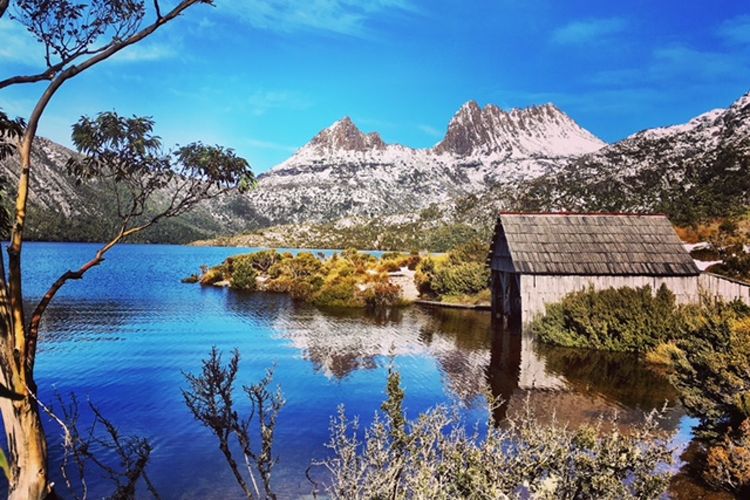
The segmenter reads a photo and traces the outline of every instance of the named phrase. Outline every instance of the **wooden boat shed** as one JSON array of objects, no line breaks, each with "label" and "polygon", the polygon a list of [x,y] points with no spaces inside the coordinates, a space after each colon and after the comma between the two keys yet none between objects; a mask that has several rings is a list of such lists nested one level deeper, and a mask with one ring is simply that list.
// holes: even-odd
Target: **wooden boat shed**
[{"label": "wooden boat shed", "polygon": [[491,270],[492,306],[494,318],[506,317],[525,323],[544,311],[547,304],[560,301],[565,295],[591,286],[597,289],[616,287],[641,287],[649,284],[656,291],[663,283],[675,294],[678,302],[684,303],[699,301],[699,270],[679,239],[666,216],[616,213],[501,213],[498,218],[489,258]]}]

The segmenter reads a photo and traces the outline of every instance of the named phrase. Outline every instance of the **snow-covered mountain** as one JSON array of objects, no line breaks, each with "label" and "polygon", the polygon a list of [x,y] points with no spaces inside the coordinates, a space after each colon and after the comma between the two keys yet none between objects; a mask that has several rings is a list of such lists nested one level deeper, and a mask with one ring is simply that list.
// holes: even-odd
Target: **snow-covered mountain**
[{"label": "snow-covered mountain", "polygon": [[506,112],[494,105],[490,104],[481,109],[475,101],[469,101],[459,110],[451,121],[446,136],[435,148],[435,153],[447,153],[459,157],[475,157],[480,158],[493,155],[500,158],[518,158],[541,157],[553,158],[584,154],[600,149],[605,143],[581,127],[552,103],[523,109],[516,109]]},{"label": "snow-covered mountain", "polygon": [[668,213],[674,222],[684,224],[745,211],[750,199],[750,92],[732,104],[729,108],[710,111],[691,120],[685,124],[642,131],[616,143],[570,161],[555,173],[532,181],[524,192],[525,204],[521,208],[545,209],[626,211],[659,211]]},{"label": "snow-covered mountain", "polygon": [[473,100],[460,108],[449,124],[445,138],[432,149],[415,149],[396,144],[386,144],[377,133],[362,133],[348,116],[322,131],[290,158],[261,177],[259,188],[250,195],[252,205],[260,217],[275,224],[333,221],[342,217],[384,215],[418,211],[433,204],[445,204],[459,197],[484,191],[491,185],[534,178],[557,169],[571,158],[600,149],[606,144],[578,125],[567,115],[551,104],[506,112],[493,104],[481,108]]},{"label": "snow-covered mountain", "polygon": [[[505,112],[490,104],[482,108],[473,101],[461,107],[449,123],[445,137],[434,148],[418,149],[387,143],[376,133],[364,133],[347,117],[320,132],[290,158],[260,178],[259,188],[245,195],[236,194],[201,205],[192,213],[164,224],[146,238],[152,241],[182,242],[273,227],[267,234],[294,236],[295,245],[329,242],[407,248],[435,244],[423,241],[431,230],[444,240],[441,230],[448,223],[474,228],[490,227],[497,209],[548,210],[641,210],[666,212],[678,224],[743,211],[750,203],[750,93],[727,108],[711,111],[681,125],[645,130],[614,144],[606,145],[551,104]],[[105,191],[93,185],[78,186],[65,173],[65,163],[73,152],[50,141],[40,138],[35,145],[31,185],[30,236],[38,239],[99,240],[110,235],[112,228]],[[17,174],[17,161],[11,157],[0,163],[0,173],[12,181]]]}]

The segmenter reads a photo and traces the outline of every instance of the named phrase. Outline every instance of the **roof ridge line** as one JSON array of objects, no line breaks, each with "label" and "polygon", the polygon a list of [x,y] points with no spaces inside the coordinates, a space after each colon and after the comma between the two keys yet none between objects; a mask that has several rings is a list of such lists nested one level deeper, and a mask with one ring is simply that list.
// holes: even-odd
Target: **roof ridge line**
[{"label": "roof ridge line", "polygon": [[542,216],[554,216],[575,215],[598,216],[622,216],[645,217],[666,217],[666,213],[647,213],[625,212],[584,212],[568,211],[546,212],[503,211],[498,213],[499,216],[508,215],[519,215]]}]

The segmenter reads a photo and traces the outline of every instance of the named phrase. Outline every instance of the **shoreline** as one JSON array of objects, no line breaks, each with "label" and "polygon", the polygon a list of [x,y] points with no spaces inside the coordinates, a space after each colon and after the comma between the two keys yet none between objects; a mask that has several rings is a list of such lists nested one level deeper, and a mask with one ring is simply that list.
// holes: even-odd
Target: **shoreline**
[{"label": "shoreline", "polygon": [[491,311],[491,305],[487,304],[477,304],[455,303],[451,303],[427,300],[419,299],[412,302],[412,304],[429,307],[438,307],[459,309],[481,311]]}]

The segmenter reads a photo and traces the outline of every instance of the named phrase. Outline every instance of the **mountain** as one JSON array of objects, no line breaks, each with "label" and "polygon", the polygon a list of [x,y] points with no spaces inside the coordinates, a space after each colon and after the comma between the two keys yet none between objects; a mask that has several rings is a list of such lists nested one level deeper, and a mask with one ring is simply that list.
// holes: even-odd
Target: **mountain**
[{"label": "mountain", "polygon": [[460,108],[451,121],[445,138],[433,149],[415,149],[396,144],[386,144],[377,133],[364,134],[348,117],[338,121],[318,134],[290,158],[260,178],[259,188],[250,195],[251,204],[260,219],[276,224],[323,223],[346,217],[359,216],[371,217],[419,211],[433,204],[445,204],[456,198],[482,192],[492,185],[529,179],[554,171],[571,157],[598,150],[606,144],[573,122],[570,117],[551,104],[506,112],[493,105],[482,107],[472,101]]},{"label": "mountain", "polygon": [[[66,174],[66,162],[76,153],[45,138],[36,138],[32,153],[32,162],[28,216],[26,235],[29,240],[56,241],[103,241],[113,237],[117,226],[116,213],[110,196],[111,190],[104,186],[86,183],[78,185],[74,179]],[[223,234],[241,232],[257,227],[247,215],[252,215],[247,199],[238,195],[226,196],[217,206],[213,201],[200,204],[192,212],[173,219],[163,221],[138,236],[134,241],[182,243]],[[0,162],[0,175],[8,181],[9,191],[13,191],[18,174],[18,157],[10,157]],[[166,193],[156,197],[155,204],[162,202]],[[10,202],[10,197],[6,197],[5,204]]]},{"label": "mountain", "polygon": [[[324,129],[287,160],[260,177],[258,188],[245,195],[236,194],[202,204],[192,213],[160,225],[141,239],[146,241],[183,242],[245,232],[243,238],[222,238],[221,244],[282,245],[285,241],[298,246],[350,246],[403,249],[418,248],[444,249],[461,240],[490,232],[497,210],[656,211],[668,213],[675,223],[684,224],[746,211],[750,200],[750,93],[727,108],[711,111],[682,125],[645,130],[616,143],[606,145],[552,104],[505,111],[491,104],[483,107],[472,101],[461,107],[450,121],[444,138],[434,148],[418,149],[385,142],[378,133],[364,133],[347,117]],[[112,235],[111,203],[101,185],[78,186],[65,173],[65,162],[74,152],[41,138],[35,145],[30,214],[30,237],[49,240],[99,240]],[[0,164],[4,176],[15,178],[17,162],[11,158]]]},{"label": "mountain", "polygon": [[552,104],[531,107],[526,109],[516,109],[506,112],[491,104],[481,109],[475,101],[470,101],[463,106],[450,122],[446,136],[434,149],[437,154],[448,153],[458,157],[485,156],[496,154],[510,158],[547,157],[552,158],[579,155],[600,149],[605,144],[589,132],[583,129],[568,116]]},{"label": "mountain", "polygon": [[690,224],[712,218],[746,212],[750,199],[750,93],[743,96],[728,108],[710,111],[682,125],[645,130],[595,152],[577,157],[563,165],[557,172],[527,182],[519,194],[517,208],[543,210],[657,211],[667,213],[676,224]]}]

